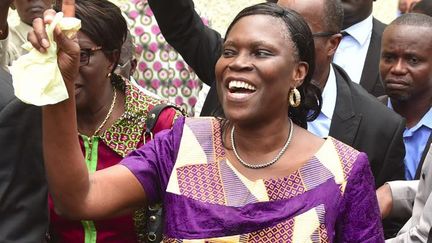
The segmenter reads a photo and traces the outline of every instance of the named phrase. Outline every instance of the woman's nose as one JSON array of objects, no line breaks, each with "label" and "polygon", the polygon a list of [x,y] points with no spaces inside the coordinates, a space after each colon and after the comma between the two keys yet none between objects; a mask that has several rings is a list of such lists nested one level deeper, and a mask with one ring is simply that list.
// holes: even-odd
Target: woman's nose
[{"label": "woman's nose", "polygon": [[245,54],[240,54],[233,58],[231,63],[229,63],[228,67],[233,70],[239,71],[242,70],[252,70],[253,68],[252,59],[249,55]]}]

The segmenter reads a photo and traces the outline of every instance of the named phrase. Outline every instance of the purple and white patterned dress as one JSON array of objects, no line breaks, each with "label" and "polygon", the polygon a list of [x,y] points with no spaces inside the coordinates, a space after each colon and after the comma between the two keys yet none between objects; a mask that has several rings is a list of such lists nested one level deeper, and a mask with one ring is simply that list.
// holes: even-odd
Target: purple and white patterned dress
[{"label": "purple and white patterned dress", "polygon": [[163,201],[165,214],[164,242],[384,242],[380,216],[374,189],[374,182],[366,155],[333,138],[328,138],[319,150],[309,161],[296,171],[281,178],[250,180],[244,176],[227,160],[222,143],[220,121],[214,118],[179,118],[171,130],[160,133],[153,141],[130,154],[121,163],[132,171],[142,185],[150,202]]}]

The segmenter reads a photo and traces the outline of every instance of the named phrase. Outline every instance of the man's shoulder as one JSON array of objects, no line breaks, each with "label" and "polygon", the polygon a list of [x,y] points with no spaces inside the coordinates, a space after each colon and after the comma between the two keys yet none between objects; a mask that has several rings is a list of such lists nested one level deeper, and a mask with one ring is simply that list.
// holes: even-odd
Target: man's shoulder
[{"label": "man's shoulder", "polygon": [[370,114],[367,119],[371,119],[378,122],[385,124],[399,124],[403,119],[402,117],[392,110],[388,108],[385,104],[375,97],[370,94],[362,87],[358,84],[352,82],[351,90],[353,94],[353,103],[357,110],[363,114]]},{"label": "man's shoulder", "polygon": [[15,98],[14,93],[13,95],[12,79],[10,74],[2,68],[0,66],[0,111],[9,103]]},{"label": "man's shoulder", "polygon": [[383,23],[379,20],[375,18],[373,18],[373,31],[381,35],[382,35],[382,34],[384,30],[387,26],[387,25]]},{"label": "man's shoulder", "polygon": [[[339,67],[335,65],[336,76],[339,83],[337,92],[350,92],[344,96],[351,98],[352,105],[355,113],[365,115],[372,121],[383,123],[388,122],[392,124],[398,124],[402,121],[402,117],[390,109],[375,97],[367,92],[362,86],[356,83],[352,82],[344,70]],[[342,85],[348,88],[338,88],[342,86]]]}]

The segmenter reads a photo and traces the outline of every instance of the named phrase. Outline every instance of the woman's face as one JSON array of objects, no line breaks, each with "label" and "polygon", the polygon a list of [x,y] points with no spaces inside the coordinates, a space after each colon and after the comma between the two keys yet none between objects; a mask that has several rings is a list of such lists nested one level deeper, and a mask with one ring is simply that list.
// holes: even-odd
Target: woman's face
[{"label": "woman's face", "polygon": [[110,79],[108,76],[113,67],[113,63],[108,59],[100,48],[88,36],[81,32],[78,32],[78,39],[81,50],[81,62],[88,57],[88,64],[80,64],[79,75],[75,83],[75,92],[77,107],[79,109],[88,107],[93,104],[100,98],[102,92],[112,89]]},{"label": "woman's face", "polygon": [[288,96],[290,89],[300,85],[307,72],[307,64],[297,62],[289,33],[282,21],[271,16],[263,15],[250,15],[242,18],[232,27],[225,40],[222,55],[216,65],[216,75],[219,98],[227,118],[236,123],[257,124],[276,117],[287,117],[288,109]]}]

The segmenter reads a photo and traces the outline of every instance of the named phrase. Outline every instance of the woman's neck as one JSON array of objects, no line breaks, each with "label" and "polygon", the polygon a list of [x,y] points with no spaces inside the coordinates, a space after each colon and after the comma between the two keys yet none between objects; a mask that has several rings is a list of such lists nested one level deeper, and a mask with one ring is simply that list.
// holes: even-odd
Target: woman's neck
[{"label": "woman's neck", "polygon": [[[110,127],[119,116],[124,113],[124,108],[125,98],[123,93],[117,90],[115,100],[114,102],[114,91],[113,89],[109,92],[104,92],[105,94],[101,97],[99,97],[89,106],[81,109],[77,109],[77,117],[78,131],[82,134],[89,136],[93,136],[99,127],[104,123],[103,127],[101,127],[100,131],[106,130],[106,128]],[[111,111],[110,113],[111,106],[113,106]]]},{"label": "woman's neck", "polygon": [[274,154],[280,151],[286,142],[290,132],[290,125],[289,118],[274,119],[260,126],[238,125],[234,124],[227,129],[226,134],[226,144],[229,148],[233,145],[230,137],[232,126],[235,126],[235,133],[233,134],[235,141],[235,145],[237,150],[243,159],[251,162],[268,161],[274,158]]}]

